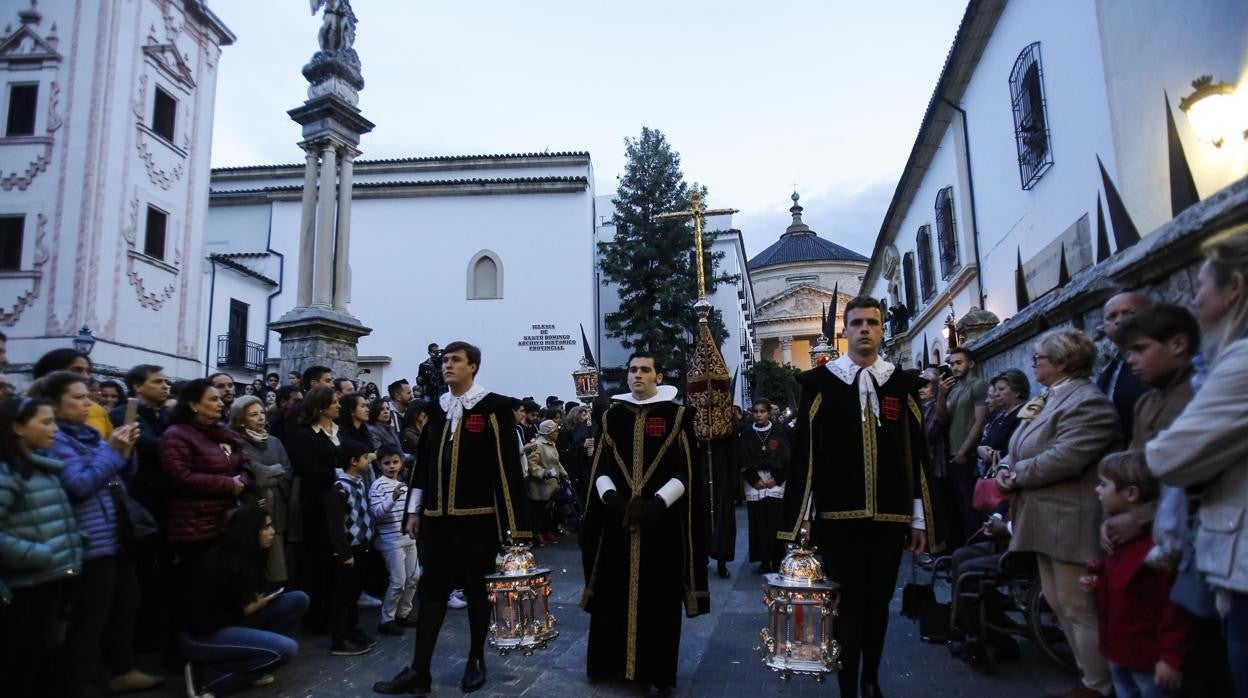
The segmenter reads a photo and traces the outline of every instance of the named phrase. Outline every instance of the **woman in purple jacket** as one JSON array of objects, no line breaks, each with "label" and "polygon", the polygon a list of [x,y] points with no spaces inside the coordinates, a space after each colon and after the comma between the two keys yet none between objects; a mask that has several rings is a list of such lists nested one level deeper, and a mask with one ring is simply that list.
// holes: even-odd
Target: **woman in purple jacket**
[{"label": "woman in purple jacket", "polygon": [[73,506],[78,527],[86,537],[83,573],[73,592],[70,624],[57,676],[59,696],[78,696],[88,684],[99,685],[96,665],[102,661],[109,693],[145,690],[160,684],[164,680],[137,670],[133,667],[134,620],[140,596],[133,562],[122,548],[115,497],[125,491],[123,476],[130,475],[131,454],[139,433],[136,425],[118,427],[106,441],[87,422],[91,403],[86,377],[63,371],[49,374],[32,385],[29,394],[51,402],[59,428],[49,453],[66,465],[59,478]]}]

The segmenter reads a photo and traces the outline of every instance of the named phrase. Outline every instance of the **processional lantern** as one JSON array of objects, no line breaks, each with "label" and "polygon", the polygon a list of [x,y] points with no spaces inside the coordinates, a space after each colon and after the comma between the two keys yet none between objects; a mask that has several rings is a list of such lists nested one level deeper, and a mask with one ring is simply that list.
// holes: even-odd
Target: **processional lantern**
[{"label": "processional lantern", "polygon": [[575,393],[578,400],[587,405],[592,404],[593,400],[599,396],[601,374],[595,363],[589,344],[582,325],[581,330],[584,355],[579,361],[580,368],[572,372],[572,377],[574,381]]},{"label": "processional lantern", "polygon": [[492,612],[492,619],[488,638],[491,646],[504,656],[513,651],[521,651],[528,657],[537,649],[545,649],[549,641],[557,637],[556,620],[549,611],[551,569],[538,567],[529,545],[513,542],[509,536],[496,573],[484,576]]},{"label": "processional lantern", "polygon": [[789,544],[788,553],[781,563],[779,573],[764,574],[764,603],[768,610],[768,624],[760,633],[761,645],[759,649],[764,664],[786,681],[794,674],[812,676],[821,683],[828,674],[839,670],[841,649],[833,635],[833,622],[837,615],[840,597],[838,585],[824,578],[822,562],[817,558],[813,547],[807,547],[804,535],[797,545]]}]

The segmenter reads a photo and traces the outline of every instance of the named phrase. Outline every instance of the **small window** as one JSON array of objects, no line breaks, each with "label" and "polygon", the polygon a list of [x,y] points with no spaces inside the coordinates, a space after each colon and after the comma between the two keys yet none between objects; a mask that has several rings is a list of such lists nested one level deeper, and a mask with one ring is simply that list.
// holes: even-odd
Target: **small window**
[{"label": "small window", "polygon": [[903,258],[903,275],[904,295],[905,303],[909,312],[914,313],[917,309],[918,302],[917,298],[916,273],[915,268],[914,253],[908,251]]},{"label": "small window", "polygon": [[1021,186],[1025,190],[1030,190],[1053,163],[1047,117],[1040,54],[1040,43],[1036,42],[1025,48],[1017,58],[1010,76],[1010,88],[1015,129]]},{"label": "small window", "polygon": [[5,216],[0,218],[0,271],[6,272],[11,271],[20,271],[24,230],[24,216]]},{"label": "small window", "polygon": [[155,93],[151,128],[158,135],[170,142],[174,140],[177,100],[164,90],[157,86]]},{"label": "small window", "polygon": [[149,206],[147,210],[146,229],[144,244],[144,255],[164,261],[165,254],[168,214],[158,209]]},{"label": "small window", "polygon": [[919,228],[916,239],[919,272],[923,302],[927,301],[935,295],[936,287],[932,258],[930,225],[924,225]]},{"label": "small window", "polygon": [[954,222],[952,187],[947,187],[938,191],[935,207],[935,211],[940,263],[942,278],[947,279],[958,270],[959,266],[956,232]]},{"label": "small window", "polygon": [[36,113],[38,94],[38,84],[15,84],[10,86],[9,94],[6,133],[9,137],[33,135],[35,130]]},{"label": "small window", "polygon": [[503,297],[503,283],[502,266],[494,252],[483,251],[478,253],[470,260],[468,272],[468,299],[498,299]]},{"label": "small window", "polygon": [[799,276],[794,276],[786,277],[786,286],[792,287],[801,284],[817,284],[819,277],[816,275],[801,275]]}]

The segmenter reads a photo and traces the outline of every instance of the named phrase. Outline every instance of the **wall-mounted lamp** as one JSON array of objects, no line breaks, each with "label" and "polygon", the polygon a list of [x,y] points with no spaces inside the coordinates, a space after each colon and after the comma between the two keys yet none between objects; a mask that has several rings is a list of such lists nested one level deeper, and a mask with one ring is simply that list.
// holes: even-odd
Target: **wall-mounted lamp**
[{"label": "wall-mounted lamp", "polygon": [[73,340],[73,348],[85,355],[89,356],[96,342],[91,331],[87,325],[83,325],[78,334]]},{"label": "wall-mounted lamp", "polygon": [[1222,146],[1226,139],[1242,135],[1248,139],[1248,130],[1244,129],[1244,118],[1234,86],[1221,81],[1215,83],[1211,75],[1203,75],[1192,82],[1193,93],[1180,101],[1179,107],[1186,115],[1197,138],[1218,147]]}]

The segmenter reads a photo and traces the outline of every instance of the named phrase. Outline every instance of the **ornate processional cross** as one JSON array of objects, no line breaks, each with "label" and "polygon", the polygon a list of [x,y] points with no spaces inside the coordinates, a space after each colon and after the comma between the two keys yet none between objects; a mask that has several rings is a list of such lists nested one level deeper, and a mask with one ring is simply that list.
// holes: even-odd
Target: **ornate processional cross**
[{"label": "ornate processional cross", "polygon": [[695,188],[690,195],[690,208],[686,210],[661,213],[653,217],[657,220],[683,220],[690,219],[694,221],[695,234],[698,293],[699,303],[705,302],[706,296],[705,271],[703,265],[703,239],[702,232],[704,219],[711,216],[736,214],[738,209],[715,209],[709,210],[703,205],[700,192]]}]

